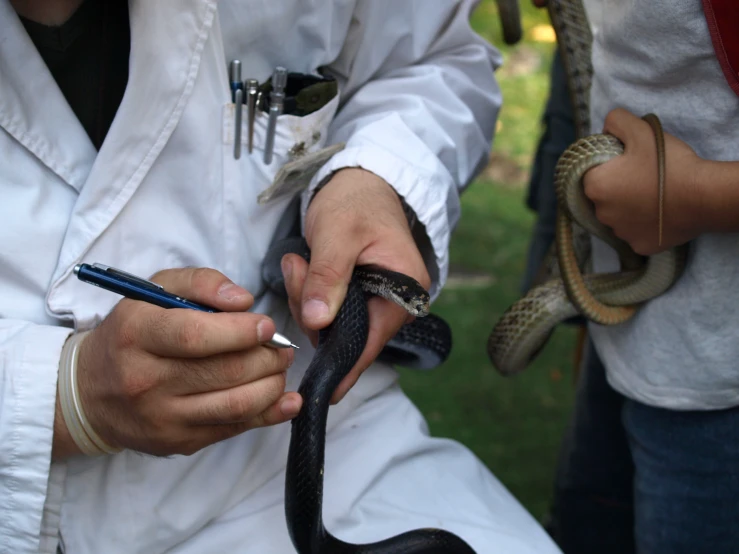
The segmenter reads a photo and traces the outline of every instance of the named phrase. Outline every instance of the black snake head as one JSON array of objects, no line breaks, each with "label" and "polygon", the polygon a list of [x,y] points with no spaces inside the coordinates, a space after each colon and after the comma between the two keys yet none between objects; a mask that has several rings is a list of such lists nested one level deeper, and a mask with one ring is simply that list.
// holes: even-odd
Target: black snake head
[{"label": "black snake head", "polygon": [[355,270],[355,276],[364,291],[384,298],[402,307],[412,315],[422,317],[428,315],[430,307],[430,296],[423,286],[414,279],[404,274],[375,266],[357,266]]}]

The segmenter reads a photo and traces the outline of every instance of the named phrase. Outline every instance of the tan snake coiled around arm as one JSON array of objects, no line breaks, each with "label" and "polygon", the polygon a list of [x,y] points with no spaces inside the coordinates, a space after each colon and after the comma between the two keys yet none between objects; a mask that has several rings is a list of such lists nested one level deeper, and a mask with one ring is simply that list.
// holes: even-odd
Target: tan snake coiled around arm
[{"label": "tan snake coiled around arm", "polygon": [[[564,64],[574,110],[575,125],[580,139],[565,151],[558,162],[555,172],[558,206],[556,229],[556,245],[561,277],[535,287],[505,312],[493,329],[488,339],[487,350],[492,363],[501,374],[508,375],[522,371],[536,356],[558,324],[578,314],[600,324],[613,325],[623,323],[632,317],[640,305],[665,292],[679,277],[685,264],[687,247],[673,248],[647,258],[638,256],[595,217],[591,203],[584,194],[581,181],[586,171],[623,153],[623,145],[615,137],[608,135],[590,135],[589,98],[592,70],[590,56],[592,37],[581,0],[549,0],[548,9],[557,37]],[[621,272],[610,274],[582,274],[573,248],[573,223],[579,224],[585,231],[602,239],[618,252],[622,268]],[[660,243],[664,179],[664,143],[658,118],[650,114],[644,118],[652,127],[657,139],[660,211]],[[517,3],[517,0],[498,0],[500,4]],[[514,11],[510,9],[501,10],[501,17]],[[513,24],[504,19],[503,26]]]}]

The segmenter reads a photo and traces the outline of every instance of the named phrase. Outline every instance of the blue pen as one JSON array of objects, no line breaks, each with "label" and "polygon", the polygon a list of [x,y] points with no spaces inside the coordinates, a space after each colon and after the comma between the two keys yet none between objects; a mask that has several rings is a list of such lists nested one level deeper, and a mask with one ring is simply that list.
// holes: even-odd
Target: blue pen
[{"label": "blue pen", "polygon": [[[91,265],[84,263],[74,266],[74,272],[81,281],[94,285],[134,300],[142,301],[165,308],[184,308],[213,313],[218,313],[220,310],[194,302],[165,291],[163,286],[114,268],[96,263]],[[264,345],[278,348],[299,348],[283,335],[277,333]]]}]

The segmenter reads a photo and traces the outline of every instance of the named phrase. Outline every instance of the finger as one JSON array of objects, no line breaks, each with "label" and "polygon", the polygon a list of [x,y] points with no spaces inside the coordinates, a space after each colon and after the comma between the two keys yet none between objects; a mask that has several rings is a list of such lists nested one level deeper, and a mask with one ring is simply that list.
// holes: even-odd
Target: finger
[{"label": "finger", "polygon": [[614,189],[613,184],[614,177],[620,181],[615,183],[617,187],[623,179],[620,175],[629,168],[629,160],[623,155],[614,158],[602,164],[589,169],[583,176],[583,189],[586,196],[593,202],[597,204],[600,202],[612,197]]},{"label": "finger", "polygon": [[189,395],[231,388],[257,381],[269,376],[283,373],[292,364],[294,357],[293,349],[277,349],[265,347],[257,347],[245,352],[230,353],[194,360],[173,360],[168,366],[165,381],[170,384],[168,388],[175,395]]},{"label": "finger", "polygon": [[287,392],[280,399],[265,410],[252,418],[247,422],[251,428],[263,427],[278,424],[292,419],[298,415],[302,407],[303,401],[301,395],[296,392]]},{"label": "finger", "polygon": [[301,296],[301,320],[308,329],[318,330],[328,325],[334,318],[345,296],[355,263],[362,247],[358,242],[349,240],[342,242],[330,226],[318,224],[314,230],[311,248],[311,258]]},{"label": "finger", "polygon": [[302,397],[295,392],[290,392],[283,395],[265,410],[246,421],[226,424],[200,425],[187,428],[188,439],[175,450],[187,454],[191,454],[211,444],[237,436],[249,430],[283,423],[295,418],[302,406]]},{"label": "finger", "polygon": [[247,422],[261,414],[281,399],[285,391],[285,372],[279,374],[266,377],[257,381],[236,387],[184,397],[180,397],[180,402],[177,406],[183,420],[190,425],[217,425]]},{"label": "finger", "polygon": [[616,108],[608,113],[604,121],[603,133],[608,133],[613,135],[623,142],[625,145],[629,143],[635,129],[641,124],[647,124],[643,120],[630,112],[622,108]]},{"label": "finger", "polygon": [[223,311],[245,311],[251,308],[254,298],[247,290],[235,284],[219,271],[207,268],[185,268],[164,270],[151,277],[152,281],[161,285],[169,292]]},{"label": "finger", "polygon": [[406,320],[408,313],[401,307],[384,299],[376,297],[368,301],[370,327],[366,346],[357,363],[339,385],[332,396],[332,404],[340,401],[356,382],[364,370],[372,364],[386,344],[397,332]]},{"label": "finger", "polygon": [[304,334],[308,336],[314,346],[317,344],[318,333],[304,325],[302,318],[301,298],[303,288],[308,271],[308,263],[300,256],[289,254],[283,257],[282,266],[285,285],[288,295],[288,303],[293,317],[300,327]]},{"label": "finger", "polygon": [[300,301],[301,299],[303,286],[307,275],[308,268],[308,264],[302,257],[292,254],[288,254],[283,257],[281,264],[286,291],[288,295],[288,303],[294,319],[302,326],[302,313]]},{"label": "finger", "polygon": [[234,352],[251,349],[269,340],[275,333],[275,323],[267,316],[247,312],[223,313],[211,313],[180,309],[164,309],[153,306],[148,306],[137,311],[140,317],[130,319],[123,323],[119,335],[119,340],[126,346],[135,345],[144,350],[161,357],[202,358],[228,352]]}]

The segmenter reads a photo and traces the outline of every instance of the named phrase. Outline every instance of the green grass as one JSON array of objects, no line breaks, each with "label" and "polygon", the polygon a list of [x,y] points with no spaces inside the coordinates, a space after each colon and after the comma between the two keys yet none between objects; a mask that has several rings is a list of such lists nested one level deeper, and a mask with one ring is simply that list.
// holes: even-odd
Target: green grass
[{"label": "green grass", "polygon": [[[514,48],[503,47],[494,1],[488,0],[481,3],[473,17],[473,25],[478,32],[501,49],[509,66],[498,75],[504,93],[504,105],[494,147],[495,159],[488,171],[469,187],[462,197],[462,218],[452,238],[451,259],[454,272],[488,277],[488,284],[455,283],[444,290],[432,309],[450,323],[455,338],[451,358],[441,367],[431,372],[401,371],[401,382],[405,390],[427,417],[432,433],[461,441],[476,453],[536,518],[543,518],[548,507],[557,451],[573,399],[572,363],[575,337],[572,329],[559,329],[534,364],[517,377],[504,378],[496,373],[485,353],[487,337],[496,320],[519,296],[533,216],[525,206],[526,176],[541,129],[540,120],[548,89],[548,70],[554,45],[550,43],[535,43],[528,38],[534,26],[548,23],[545,12],[533,9],[526,0],[522,2],[525,40]],[[509,180],[496,180],[496,165],[507,165],[520,171]]]}]

